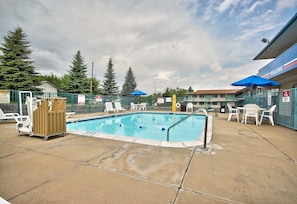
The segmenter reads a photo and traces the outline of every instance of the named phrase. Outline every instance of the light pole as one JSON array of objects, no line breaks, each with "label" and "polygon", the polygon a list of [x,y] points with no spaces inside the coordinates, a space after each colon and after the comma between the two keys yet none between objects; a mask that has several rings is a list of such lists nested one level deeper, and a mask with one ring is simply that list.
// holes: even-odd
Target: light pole
[{"label": "light pole", "polygon": [[268,43],[269,45],[269,40],[267,38],[263,38],[261,41],[264,43]]},{"label": "light pole", "polygon": [[92,62],[92,66],[91,75],[90,90],[90,94],[92,94],[93,78],[93,74],[94,62]]}]

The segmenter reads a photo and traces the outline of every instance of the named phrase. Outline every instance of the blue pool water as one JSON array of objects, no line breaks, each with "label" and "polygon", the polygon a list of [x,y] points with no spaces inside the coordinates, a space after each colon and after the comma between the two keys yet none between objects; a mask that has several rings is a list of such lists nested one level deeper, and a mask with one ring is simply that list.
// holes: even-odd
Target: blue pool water
[{"label": "blue pool water", "polygon": [[[67,123],[67,130],[78,130],[103,133],[124,136],[143,138],[155,140],[167,141],[167,129],[173,124],[188,116],[185,114],[174,114],[170,113],[166,114],[160,113],[133,113],[135,114],[117,115],[109,117],[102,118],[83,121],[72,123]],[[169,141],[174,142],[193,141],[199,138],[204,128],[205,120],[205,116],[199,115],[193,115],[185,120],[174,127],[170,129],[170,134]]]}]

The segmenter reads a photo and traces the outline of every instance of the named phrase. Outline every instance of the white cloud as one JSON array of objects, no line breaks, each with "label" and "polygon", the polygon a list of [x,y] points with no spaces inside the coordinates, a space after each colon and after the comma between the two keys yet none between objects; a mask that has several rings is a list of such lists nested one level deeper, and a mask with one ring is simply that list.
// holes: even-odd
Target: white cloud
[{"label": "white cloud", "polygon": [[218,62],[211,64],[210,67],[213,72],[218,72],[222,70],[223,69],[221,64]]},{"label": "white cloud", "polygon": [[297,1],[297,0],[277,0],[276,5],[276,11],[279,12],[280,12],[287,8],[292,8],[296,7]]},{"label": "white cloud", "polygon": [[[102,82],[109,57],[113,59],[118,85],[121,89],[127,69],[131,67],[135,75],[138,88],[151,94],[154,90],[164,90],[168,88],[189,88],[190,86],[194,89],[229,87],[229,84],[246,74],[256,74],[258,69],[262,67],[262,62],[255,62],[251,59],[265,46],[259,41],[264,37],[272,36],[282,27],[284,19],[280,19],[281,11],[290,6],[292,14],[294,6],[288,1],[278,1],[275,8],[271,3],[265,1],[233,0],[218,1],[214,0],[161,0],[128,0],[124,1],[106,0],[92,0],[80,1],[66,0],[62,1],[54,0],[27,0],[19,1],[1,0],[0,5],[0,33],[4,35],[15,27],[20,26],[28,36],[33,52],[31,57],[37,70],[43,74],[53,73],[61,76],[66,73],[76,52],[80,50],[91,75],[91,62],[94,61],[94,75]],[[273,12],[278,9],[278,13]]]},{"label": "white cloud", "polygon": [[239,3],[241,1],[237,0],[225,0],[219,5],[218,9],[220,13],[221,11],[221,13],[227,10],[233,6]]}]

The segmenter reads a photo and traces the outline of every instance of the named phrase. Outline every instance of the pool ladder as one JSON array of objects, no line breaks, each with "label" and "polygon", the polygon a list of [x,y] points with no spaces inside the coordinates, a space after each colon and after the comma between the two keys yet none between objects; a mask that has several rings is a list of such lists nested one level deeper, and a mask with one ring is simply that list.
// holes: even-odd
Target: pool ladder
[{"label": "pool ladder", "polygon": [[170,129],[174,127],[178,124],[193,116],[195,114],[199,112],[203,112],[206,117],[205,123],[204,134],[204,144],[203,148],[206,149],[206,141],[207,133],[208,119],[208,115],[207,111],[203,108],[199,108],[199,109],[186,117],[178,121],[170,126],[167,130],[167,140],[169,143],[169,133]]}]

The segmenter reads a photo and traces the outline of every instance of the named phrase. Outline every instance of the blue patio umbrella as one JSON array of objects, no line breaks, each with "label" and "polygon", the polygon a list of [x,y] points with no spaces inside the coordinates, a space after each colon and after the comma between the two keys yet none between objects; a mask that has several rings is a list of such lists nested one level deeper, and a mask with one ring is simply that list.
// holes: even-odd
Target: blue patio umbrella
[{"label": "blue patio umbrella", "polygon": [[259,86],[263,87],[276,86],[280,86],[280,83],[275,81],[263,78],[259,76],[253,75],[238,81],[232,83],[231,85],[236,86],[245,86],[250,88],[251,94],[251,102],[252,100],[252,91],[254,87]]},{"label": "blue patio umbrella", "polygon": [[248,87],[257,86],[267,87],[270,86],[278,86],[281,84],[278,82],[274,81],[257,76],[255,75],[253,75],[243,79],[236,82],[234,82],[230,85],[237,86],[244,86]]},{"label": "blue patio umbrella", "polygon": [[132,96],[136,96],[147,95],[146,93],[140,90],[137,90],[131,93]]}]

